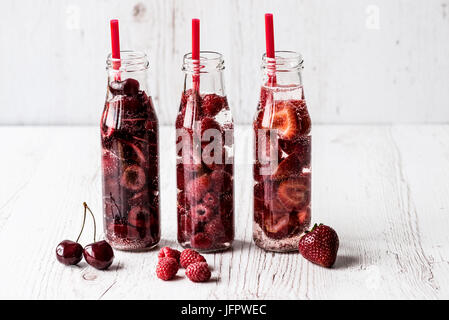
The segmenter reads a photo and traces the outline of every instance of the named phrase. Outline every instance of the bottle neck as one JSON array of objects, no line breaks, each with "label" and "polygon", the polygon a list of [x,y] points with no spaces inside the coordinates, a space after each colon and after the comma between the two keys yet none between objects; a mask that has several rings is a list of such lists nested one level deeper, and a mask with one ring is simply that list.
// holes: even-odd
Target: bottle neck
[{"label": "bottle neck", "polygon": [[145,91],[148,95],[148,85],[147,85],[149,65],[146,54],[142,52],[132,51],[121,51],[121,59],[113,59],[111,53],[107,59],[107,66],[106,68],[108,76],[108,85],[115,81],[123,81],[127,79],[134,79],[138,81],[140,86],[140,90]]},{"label": "bottle neck", "polygon": [[269,58],[265,55],[263,55],[261,69],[262,67],[262,80],[265,87],[302,87],[302,81],[301,72],[303,68],[303,61],[302,56],[298,53],[290,51],[275,51],[275,58]]},{"label": "bottle neck", "polygon": [[224,65],[223,57],[220,53],[207,51],[200,51],[200,60],[193,60],[190,53],[185,55],[182,69],[185,75],[184,84],[184,91],[192,89],[198,89],[200,94],[209,94],[213,93],[221,96],[225,96],[224,77],[223,75]]}]

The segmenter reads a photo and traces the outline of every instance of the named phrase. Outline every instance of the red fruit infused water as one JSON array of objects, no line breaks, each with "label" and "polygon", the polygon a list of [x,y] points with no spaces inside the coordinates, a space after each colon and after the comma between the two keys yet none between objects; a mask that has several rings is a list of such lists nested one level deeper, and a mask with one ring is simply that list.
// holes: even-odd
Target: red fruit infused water
[{"label": "red fruit infused water", "polygon": [[302,65],[302,58],[300,54],[293,52],[277,51],[275,58],[269,58],[264,54],[262,65],[264,73],[259,104],[254,121],[255,150],[254,173],[254,220],[253,237],[256,245],[266,250],[282,252],[297,250],[300,236],[310,225],[311,213],[311,121],[304,97],[301,75]]},{"label": "red fruit infused water", "polygon": [[110,56],[107,61],[108,79],[108,87],[106,101],[101,120],[101,129],[104,227],[106,239],[113,248],[124,250],[140,250],[154,247],[160,239],[159,196],[159,181],[158,120],[146,85],[148,62],[145,53],[130,51],[121,51],[121,57],[118,61]]},{"label": "red fruit infused water", "polygon": [[[215,52],[201,52],[199,60],[192,59],[192,54],[185,55],[183,69],[185,76],[185,83],[179,111],[176,122],[177,136],[177,183],[178,241],[181,246],[204,252],[223,250],[231,247],[234,237],[234,198],[233,175],[233,120],[223,87],[223,71],[224,67],[222,55]],[[196,72],[200,69],[201,73]]]}]

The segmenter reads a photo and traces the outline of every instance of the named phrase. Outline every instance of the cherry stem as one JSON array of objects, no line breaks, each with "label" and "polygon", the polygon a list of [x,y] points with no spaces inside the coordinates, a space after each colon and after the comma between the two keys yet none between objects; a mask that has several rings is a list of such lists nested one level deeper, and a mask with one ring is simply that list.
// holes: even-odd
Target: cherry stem
[{"label": "cherry stem", "polygon": [[85,210],[87,209],[90,213],[93,219],[94,229],[94,242],[96,242],[96,223],[94,215],[91,210],[86,203],[85,201],[83,204],[85,208]]},{"label": "cherry stem", "polygon": [[78,243],[79,240],[81,236],[84,229],[86,217],[86,207],[84,207],[84,214],[82,226],[81,230],[77,238],[76,242]]}]

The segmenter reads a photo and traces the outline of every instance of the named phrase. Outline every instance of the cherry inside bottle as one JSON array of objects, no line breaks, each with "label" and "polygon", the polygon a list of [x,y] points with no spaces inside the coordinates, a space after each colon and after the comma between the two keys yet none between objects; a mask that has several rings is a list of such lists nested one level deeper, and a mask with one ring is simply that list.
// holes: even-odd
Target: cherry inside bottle
[{"label": "cherry inside bottle", "polygon": [[160,241],[159,197],[159,161],[158,138],[158,121],[151,97],[148,93],[146,83],[148,64],[145,53],[130,51],[121,51],[121,61],[119,70],[113,69],[113,60],[110,56],[107,61],[108,69],[108,88],[106,101],[101,121],[102,164],[104,229],[106,241],[115,249],[132,251],[152,248]]}]

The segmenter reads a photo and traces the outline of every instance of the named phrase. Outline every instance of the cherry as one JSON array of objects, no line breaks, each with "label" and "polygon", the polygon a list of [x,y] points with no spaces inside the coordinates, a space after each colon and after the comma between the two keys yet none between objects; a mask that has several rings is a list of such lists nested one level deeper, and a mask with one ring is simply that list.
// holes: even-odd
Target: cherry
[{"label": "cherry", "polygon": [[87,263],[95,268],[100,270],[104,270],[108,268],[112,263],[114,259],[114,253],[112,248],[105,240],[96,242],[95,240],[96,236],[96,225],[95,218],[91,210],[86,203],[83,203],[85,210],[87,209],[91,215],[93,219],[94,227],[94,242],[86,246],[83,251],[83,255]]},{"label": "cherry", "polygon": [[56,256],[58,261],[63,264],[68,265],[75,265],[79,263],[82,259],[83,250],[82,246],[78,243],[70,240],[65,240],[60,242],[56,248]]},{"label": "cherry", "polygon": [[123,89],[124,94],[129,96],[133,96],[138,94],[140,86],[139,82],[136,80],[131,78],[127,78],[129,79],[124,80],[124,84]]},{"label": "cherry", "polygon": [[109,89],[113,95],[121,95],[134,96],[138,94],[139,93],[140,85],[138,81],[134,79],[130,78],[123,81],[114,81],[109,84]]},{"label": "cherry", "polygon": [[108,268],[112,263],[114,259],[114,255],[112,247],[104,240],[100,241],[85,246],[83,254],[85,259],[87,263],[95,268],[100,270],[104,270]]},{"label": "cherry", "polygon": [[83,221],[81,230],[76,241],[75,242],[70,240],[65,240],[59,243],[56,248],[56,256],[58,261],[63,264],[68,265],[75,265],[79,263],[82,259],[83,250],[82,246],[78,242],[78,241],[83,231],[85,225],[86,213],[86,209],[85,207]]}]

